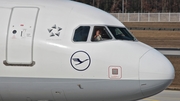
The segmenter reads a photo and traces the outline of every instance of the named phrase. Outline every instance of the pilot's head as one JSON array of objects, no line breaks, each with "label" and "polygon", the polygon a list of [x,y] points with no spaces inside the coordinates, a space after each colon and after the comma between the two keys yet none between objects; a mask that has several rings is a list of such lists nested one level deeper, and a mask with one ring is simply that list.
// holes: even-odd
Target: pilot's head
[{"label": "pilot's head", "polygon": [[97,29],[96,32],[96,36],[100,35],[101,33],[99,29]]}]

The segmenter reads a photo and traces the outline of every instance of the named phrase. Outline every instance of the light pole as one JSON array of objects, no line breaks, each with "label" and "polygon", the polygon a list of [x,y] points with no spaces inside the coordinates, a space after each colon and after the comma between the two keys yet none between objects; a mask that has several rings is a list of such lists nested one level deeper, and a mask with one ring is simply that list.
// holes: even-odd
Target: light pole
[{"label": "light pole", "polygon": [[124,13],[124,0],[122,0],[122,13]]},{"label": "light pole", "polygon": [[141,12],[142,14],[143,4],[142,5],[143,1],[141,0]]}]

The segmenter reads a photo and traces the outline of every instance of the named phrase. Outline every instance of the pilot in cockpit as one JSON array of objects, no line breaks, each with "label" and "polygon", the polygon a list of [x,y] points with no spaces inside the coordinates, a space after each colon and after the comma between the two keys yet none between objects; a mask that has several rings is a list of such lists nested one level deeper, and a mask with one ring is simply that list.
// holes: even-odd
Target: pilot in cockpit
[{"label": "pilot in cockpit", "polygon": [[94,38],[94,41],[102,41],[103,40],[101,35],[101,31],[98,29],[97,29],[95,34],[93,38]]}]

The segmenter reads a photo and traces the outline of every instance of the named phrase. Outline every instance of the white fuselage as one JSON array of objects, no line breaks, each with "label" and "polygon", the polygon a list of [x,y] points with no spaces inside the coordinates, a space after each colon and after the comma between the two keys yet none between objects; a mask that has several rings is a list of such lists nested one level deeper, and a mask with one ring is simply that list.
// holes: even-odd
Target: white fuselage
[{"label": "white fuselage", "polygon": [[[162,91],[171,83],[174,78],[174,69],[171,63],[160,53],[151,47],[140,42],[135,39],[131,40],[117,40],[115,36],[114,37],[109,26],[113,26],[113,28],[126,29],[123,24],[112,16],[105,12],[90,6],[66,0],[1,0],[0,3],[0,69],[0,101],[129,101],[144,98],[153,95]],[[97,42],[93,41],[93,31],[97,26],[102,28],[103,32],[109,33],[110,39]],[[87,41],[74,41],[76,40],[80,40],[79,37],[75,38],[75,34],[82,25],[82,29],[88,29]]]}]

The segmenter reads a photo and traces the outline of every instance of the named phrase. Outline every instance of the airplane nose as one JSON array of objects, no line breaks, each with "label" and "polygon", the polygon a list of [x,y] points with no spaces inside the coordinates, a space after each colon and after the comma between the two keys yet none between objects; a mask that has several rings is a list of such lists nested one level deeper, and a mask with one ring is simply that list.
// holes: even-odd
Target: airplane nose
[{"label": "airplane nose", "polygon": [[141,57],[139,67],[139,77],[140,83],[142,94],[146,97],[153,95],[154,95],[160,92],[170,85],[174,78],[175,74],[174,68],[173,66],[167,58],[159,52],[157,50],[153,49],[151,50],[150,50]]}]

